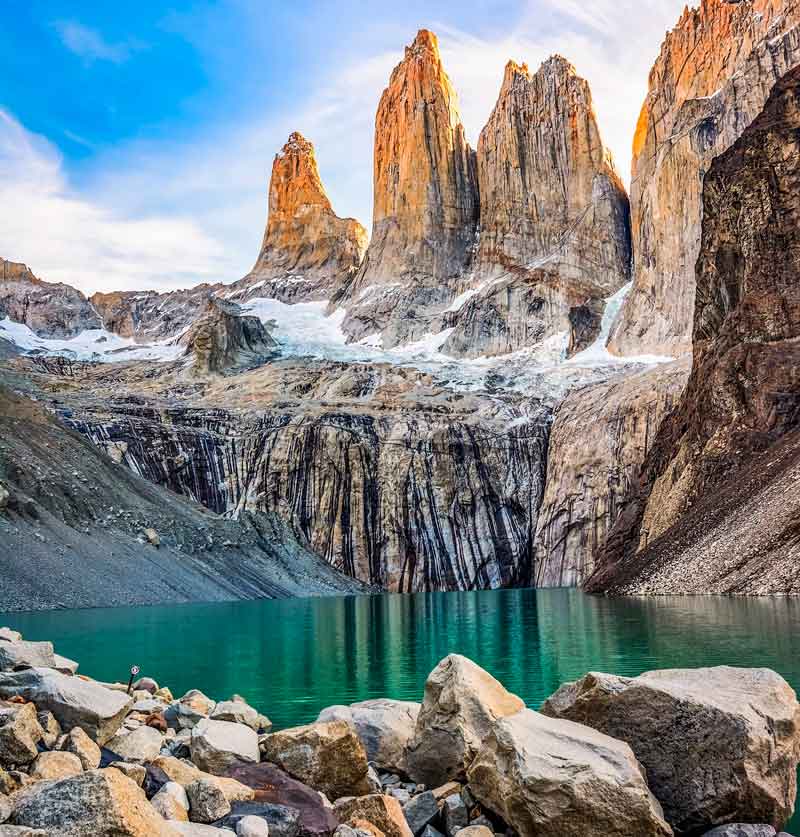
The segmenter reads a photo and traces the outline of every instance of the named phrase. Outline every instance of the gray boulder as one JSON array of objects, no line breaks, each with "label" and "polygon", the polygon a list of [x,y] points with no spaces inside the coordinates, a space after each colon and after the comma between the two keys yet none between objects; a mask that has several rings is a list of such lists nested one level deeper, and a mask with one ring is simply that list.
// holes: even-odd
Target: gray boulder
[{"label": "gray boulder", "polygon": [[36,704],[38,710],[49,710],[64,729],[70,729],[75,726],[81,727],[97,744],[103,745],[114,735],[121,724],[131,703],[127,695],[106,688],[94,682],[62,674],[50,668],[34,668],[21,671],[0,673],[0,698],[19,696]]},{"label": "gray boulder", "polygon": [[107,748],[117,755],[121,757],[124,761],[143,764],[151,761],[159,756],[164,740],[164,736],[158,730],[148,726],[141,726],[129,732],[118,734],[107,743]]},{"label": "gray boulder", "polygon": [[247,726],[229,722],[204,719],[193,727],[190,744],[192,762],[202,770],[215,775],[221,775],[237,762],[259,763],[260,757],[257,733]]},{"label": "gray boulder", "polygon": [[522,700],[509,692],[492,676],[467,658],[456,654],[452,654],[442,660],[431,673],[426,682],[423,702],[417,718],[413,737],[409,743],[406,757],[407,771],[413,780],[431,787],[442,785],[451,780],[464,778],[466,771],[497,719],[515,713],[525,707]]},{"label": "gray boulder", "polygon": [[704,837],[775,837],[776,834],[775,829],[767,825],[760,825],[733,823],[717,827],[705,833]]},{"label": "gray boulder", "polygon": [[410,799],[410,801],[403,806],[403,813],[410,829],[416,835],[420,835],[423,831],[439,813],[439,807],[435,795],[430,791],[426,791]]},{"label": "gray boulder", "polygon": [[351,725],[361,740],[366,752],[368,760],[382,770],[406,773],[406,762],[405,751],[414,734],[421,704],[415,702],[386,699],[372,699],[348,705],[338,705],[325,708],[319,715],[317,721],[322,722],[341,720]]},{"label": "gray boulder", "polygon": [[261,729],[267,729],[271,728],[271,723],[266,717],[261,715],[257,710],[240,700],[232,700],[228,701],[222,701],[216,704],[210,716],[211,720],[222,720],[247,725],[255,731]]},{"label": "gray boulder", "polygon": [[782,677],[769,669],[748,669],[724,667],[651,671],[634,678],[592,673],[573,683],[564,685],[542,705],[542,713],[584,724],[628,743],[647,772],[648,783],[677,834],[697,834],[728,822],[768,823],[778,829],[790,818],[795,802],[800,733],[800,709],[794,692]]},{"label": "gray boulder", "polygon": [[90,835],[113,835],[117,837],[174,837],[174,833],[147,801],[143,791],[132,781],[116,770],[94,770],[53,783],[43,782],[19,797],[12,819],[14,824],[43,829],[49,834],[61,837],[86,837]]},{"label": "gray boulder", "polygon": [[44,667],[56,668],[56,660],[51,642],[32,642],[21,640],[13,642],[0,641],[0,671],[12,671],[17,668]]},{"label": "gray boulder", "polygon": [[269,829],[266,821],[259,817],[251,815],[244,816],[237,824],[236,829],[237,837],[269,837]]},{"label": "gray boulder", "polygon": [[628,745],[589,728],[567,721],[553,719],[527,709],[498,720],[468,771],[470,790],[480,802],[500,816],[523,837],[586,837],[590,835],[609,837],[669,837],[673,832],[663,819],[660,805],[647,788],[643,771]]},{"label": "gray boulder", "polygon": [[227,815],[231,810],[231,806],[222,790],[213,781],[204,778],[200,778],[189,784],[185,789],[189,800],[189,818],[193,822],[210,824]]}]

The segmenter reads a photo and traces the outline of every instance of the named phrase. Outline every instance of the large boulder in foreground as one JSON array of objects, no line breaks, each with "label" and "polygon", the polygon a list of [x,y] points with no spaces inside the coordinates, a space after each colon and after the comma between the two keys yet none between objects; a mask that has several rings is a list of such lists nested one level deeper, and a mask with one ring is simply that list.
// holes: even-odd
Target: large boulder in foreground
[{"label": "large boulder in foreground", "polygon": [[36,707],[32,704],[14,704],[0,704],[0,766],[19,766],[29,764],[38,756],[38,744],[45,735],[38,721]]},{"label": "large boulder in foreground", "polygon": [[77,726],[83,729],[93,740],[102,745],[112,738],[121,724],[132,701],[125,693],[111,690],[94,682],[60,673],[52,669],[38,667],[16,672],[0,673],[0,698],[21,697],[34,703],[39,710],[49,710],[64,729],[70,729]]},{"label": "large boulder in foreground", "polygon": [[673,833],[663,818],[661,807],[648,789],[642,769],[628,745],[587,727],[567,721],[550,718],[528,709],[498,720],[468,771],[470,790],[477,799],[504,819],[522,837],[659,837],[667,837]]},{"label": "large boulder in foreground", "polygon": [[794,692],[782,677],[771,670],[726,667],[662,670],[627,678],[592,672],[576,682],[563,685],[540,709],[545,714],[582,723],[628,743],[646,770],[649,786],[664,808],[665,816],[678,834],[701,834],[714,826],[732,822],[768,823],[779,829],[788,820],[794,807],[800,744],[800,709]]},{"label": "large boulder in foreground", "polygon": [[265,759],[276,764],[292,776],[322,792],[333,799],[349,795],[368,794],[371,788],[367,780],[368,762],[364,747],[352,727],[344,721],[331,721],[290,728],[267,736],[262,745]]},{"label": "large boulder in foreground", "polygon": [[344,721],[352,726],[362,743],[369,761],[384,770],[406,773],[406,749],[413,736],[421,705],[416,702],[387,699],[364,700],[350,705],[335,705],[322,710],[317,720],[323,722],[337,720]]},{"label": "large boulder in foreground", "polygon": [[524,708],[523,700],[509,692],[492,676],[467,658],[456,654],[452,654],[442,660],[430,674],[425,685],[424,699],[418,716],[414,735],[407,748],[407,772],[416,781],[434,788],[454,779],[463,779],[467,769],[497,719],[515,713]]},{"label": "large boulder in foreground", "polygon": [[202,770],[215,775],[221,775],[236,762],[251,762],[256,763],[260,760],[258,736],[249,726],[225,721],[206,720],[201,721],[192,729],[190,747],[192,761]]},{"label": "large boulder in foreground", "polygon": [[22,796],[18,802],[12,818],[13,824],[43,829],[48,833],[60,837],[86,837],[90,835],[107,835],[115,837],[175,837],[175,833],[148,803],[142,789],[116,769],[91,771],[53,783],[43,783],[31,792]]}]

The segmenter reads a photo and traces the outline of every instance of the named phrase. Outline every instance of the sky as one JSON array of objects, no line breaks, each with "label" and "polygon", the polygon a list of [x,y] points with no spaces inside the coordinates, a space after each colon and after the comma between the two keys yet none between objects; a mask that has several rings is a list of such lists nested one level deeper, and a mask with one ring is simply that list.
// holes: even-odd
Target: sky
[{"label": "sky", "polygon": [[372,149],[375,109],[390,73],[420,27],[438,34],[444,65],[458,93],[467,136],[474,146],[496,100],[505,63],[511,58],[535,68],[552,53],[562,53],[590,83],[601,132],[625,181],[629,180],[631,139],[651,68],[667,30],[677,22],[685,0],[517,0],[513,2],[354,2],[207,0],[80,0],[1,0],[0,47],[0,257],[28,264],[41,279],[66,282],[86,292],[187,287],[205,281],[235,281],[253,267],[266,221],[266,193],[273,157],[294,129],[314,142],[322,178],[337,215],[356,217],[370,229],[372,198]]}]

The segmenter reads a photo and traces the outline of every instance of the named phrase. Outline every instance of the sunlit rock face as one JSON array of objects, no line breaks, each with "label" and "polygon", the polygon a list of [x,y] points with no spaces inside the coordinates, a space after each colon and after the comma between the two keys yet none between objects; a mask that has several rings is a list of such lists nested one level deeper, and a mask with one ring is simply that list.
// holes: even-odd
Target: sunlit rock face
[{"label": "sunlit rock face", "polygon": [[533,541],[544,484],[549,410],[524,400],[451,393],[415,370],[296,360],[275,362],[232,378],[214,377],[187,396],[182,377],[158,379],[139,366],[120,369],[113,378],[102,370],[83,369],[80,395],[66,402],[62,412],[69,424],[102,448],[123,453],[119,461],[147,479],[195,499],[217,513],[272,510],[296,532],[303,543],[345,574],[392,591],[467,589],[525,585],[531,582]]},{"label": "sunlit rock face", "polygon": [[84,295],[69,285],[44,282],[36,277],[26,265],[0,259],[0,320],[7,318],[17,323],[24,324],[40,337],[53,338],[71,338],[86,329],[100,328],[100,319]]},{"label": "sunlit rock face", "polygon": [[640,114],[633,143],[631,204],[635,283],[608,347],[615,353],[677,355],[690,352],[695,292],[694,270],[700,247],[703,181],[713,159],[730,147],[759,113],[777,80],[800,61],[800,6],[797,2],[704,0],[697,9],[686,9],[674,29],[668,34],[649,76],[649,90]]},{"label": "sunlit rock face", "polygon": [[373,229],[363,265],[342,300],[349,312],[344,327],[355,340],[380,331],[387,347],[416,338],[429,330],[432,313],[451,302],[458,279],[469,264],[472,255],[479,207],[474,153],[466,143],[457,96],[443,67],[435,34],[421,29],[393,72],[380,100],[375,123]]},{"label": "sunlit rock face", "polygon": [[796,553],[800,507],[796,486],[800,457],[800,342],[800,66],[778,81],[764,108],[733,146],[714,160],[704,180],[701,247],[696,270],[692,372],[680,404],[663,423],[628,505],[598,558],[598,569],[590,580],[591,588],[658,592],[798,592]]},{"label": "sunlit rock face", "polygon": [[[535,344],[552,335],[571,331],[581,321],[572,349],[579,350],[597,334],[604,300],[627,282],[630,266],[629,208],[626,192],[603,144],[594,113],[589,85],[562,56],[553,56],[531,75],[526,65],[508,62],[498,100],[478,142],[477,161],[480,198],[480,237],[469,283],[478,290],[446,324],[455,327],[443,350],[457,356],[501,354]],[[582,307],[583,321],[576,310]]]},{"label": "sunlit rock face", "polygon": [[269,214],[261,250],[249,278],[249,284],[262,283],[259,288],[262,295],[289,301],[319,299],[327,299],[350,279],[360,265],[368,240],[367,232],[357,220],[335,215],[320,178],[313,145],[296,131],[290,137],[274,160],[269,188]]}]

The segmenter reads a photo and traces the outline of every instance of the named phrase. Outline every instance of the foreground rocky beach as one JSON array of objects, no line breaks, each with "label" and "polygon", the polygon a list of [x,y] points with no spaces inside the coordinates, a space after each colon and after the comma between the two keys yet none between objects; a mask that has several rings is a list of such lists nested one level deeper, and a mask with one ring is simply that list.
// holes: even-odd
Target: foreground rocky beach
[{"label": "foreground rocky beach", "polygon": [[238,695],[216,702],[195,689],[175,700],[169,689],[144,676],[132,684],[102,683],[78,673],[78,664],[55,653],[51,642],[27,642],[15,631],[3,627],[0,631],[0,837],[148,837],[152,835],[326,837],[488,837],[494,835],[661,837],[672,834],[723,837],[773,837],[791,817],[795,803],[800,745],[800,707],[793,689],[773,670],[726,667],[652,671],[633,678],[594,673],[561,687],[535,712],[469,659],[451,653],[429,674],[421,703],[384,698],[325,708],[313,724],[273,732],[269,719]]}]

